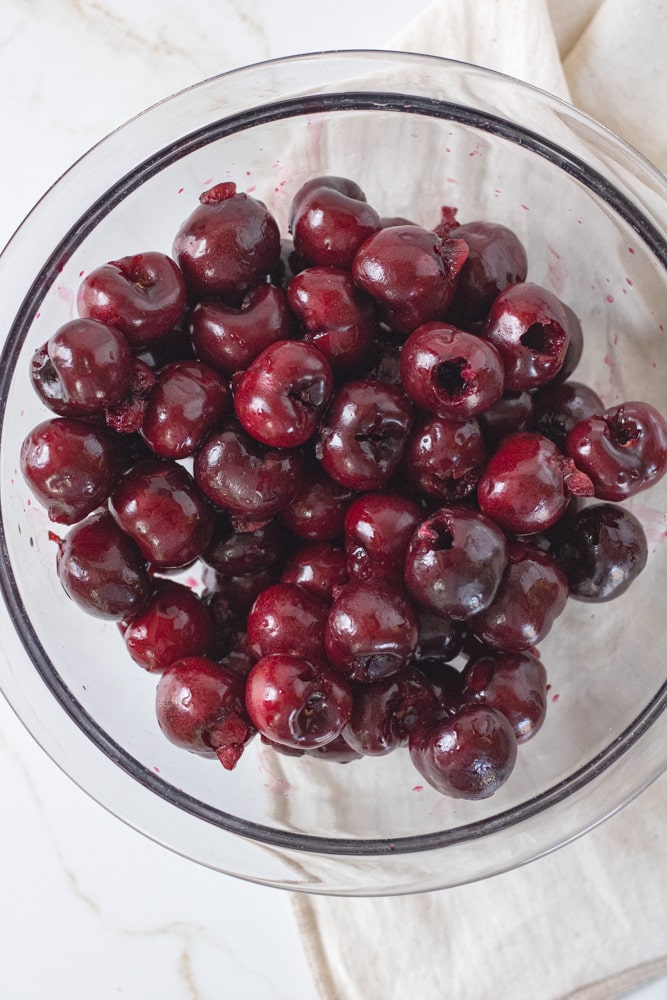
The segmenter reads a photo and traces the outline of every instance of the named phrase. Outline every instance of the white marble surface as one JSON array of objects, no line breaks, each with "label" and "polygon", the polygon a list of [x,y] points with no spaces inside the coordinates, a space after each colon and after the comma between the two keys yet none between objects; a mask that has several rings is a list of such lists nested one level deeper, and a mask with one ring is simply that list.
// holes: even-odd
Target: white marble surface
[{"label": "white marble surface", "polygon": [[[0,830],[0,995],[3,1000],[113,1000],[146,1000],[218,1000],[223,997],[253,1000],[314,1000],[316,991],[302,948],[288,894],[212,873],[148,841],[92,802],[41,751],[0,696],[0,787],[2,791]],[[106,0],[3,0],[0,22],[0,120],[3,154],[0,163],[0,247],[4,246],[29,209],[71,163],[108,132],[153,103],[182,88],[223,71],[266,58],[336,47],[378,47],[406,22],[403,0],[339,1],[335,10],[323,0],[249,0],[205,0],[185,5],[181,0]]]},{"label": "white marble surface", "polygon": [[[130,830],[79,791],[42,752],[0,698],[0,787],[2,791],[0,838],[0,998],[8,1000],[110,1000],[121,997],[125,1000],[214,1000],[241,996],[250,1000],[315,999],[316,992],[297,931],[289,895],[213,874],[176,856]],[[0,163],[0,247],[4,244],[30,207],[69,164],[112,128],[167,94],[228,68],[268,57],[324,48],[380,46],[426,3],[407,5],[401,0],[339,0],[335,7],[323,0],[204,0],[186,5],[180,0],[3,0],[0,22],[0,120],[3,154]],[[658,1000],[667,996],[665,982],[636,995],[643,1000]]]}]

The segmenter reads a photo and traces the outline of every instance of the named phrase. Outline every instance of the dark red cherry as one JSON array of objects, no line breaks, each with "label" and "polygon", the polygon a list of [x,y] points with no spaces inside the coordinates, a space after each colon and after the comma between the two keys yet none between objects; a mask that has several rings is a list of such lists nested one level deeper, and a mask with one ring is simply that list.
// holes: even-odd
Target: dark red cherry
[{"label": "dark red cherry", "polygon": [[218,594],[225,599],[232,611],[240,616],[246,616],[257,598],[264,590],[278,582],[280,574],[278,567],[272,566],[249,574],[227,575],[216,573],[213,569],[205,567],[203,575],[207,598],[212,592]]},{"label": "dark red cherry", "polygon": [[158,568],[169,569],[185,567],[201,555],[211,539],[214,525],[214,512],[199,491],[194,481],[185,468],[174,462],[147,460],[136,464],[122,479],[110,498],[110,509],[119,526],[135,541],[145,559]]},{"label": "dark red cherry", "polygon": [[571,597],[584,601],[599,602],[611,600],[623,594],[646,566],[648,547],[645,533],[639,520],[628,510],[609,503],[587,506],[576,513],[574,517],[560,523],[553,534],[551,553],[566,573]]},{"label": "dark red cherry", "polygon": [[422,413],[416,420],[408,441],[403,461],[403,468],[408,480],[414,482],[418,490],[425,495],[446,504],[463,499],[474,491],[485,464],[486,450],[478,421],[474,417],[461,423]]},{"label": "dark red cherry", "polygon": [[463,650],[466,634],[464,623],[422,608],[419,612],[419,631],[418,644],[415,656],[415,662],[418,667],[425,661],[432,663],[447,663],[456,658]]},{"label": "dark red cherry", "polygon": [[408,665],[417,648],[418,634],[418,619],[412,606],[401,589],[380,577],[369,581],[353,581],[343,587],[336,596],[330,611],[325,634],[326,653],[331,665],[352,680],[364,682],[374,681],[398,672]]},{"label": "dark red cherry", "polygon": [[247,290],[256,284],[276,266],[280,256],[280,234],[276,221],[263,204],[246,194],[237,192],[235,183],[216,184],[200,196],[200,204],[184,222],[177,233],[173,245],[173,254],[184,275],[188,290],[194,296],[221,297],[235,304],[240,301]]},{"label": "dark red cherry", "polygon": [[584,336],[581,322],[576,314],[567,303],[562,302],[568,324],[569,341],[562,367],[552,380],[557,383],[570,378],[580,362],[583,353],[584,343]]},{"label": "dark red cherry", "polygon": [[506,391],[497,402],[479,415],[479,423],[489,452],[494,450],[505,436],[528,429],[533,412],[533,396],[527,391]]},{"label": "dark red cherry", "polygon": [[356,183],[344,177],[322,176],[309,179],[295,194],[290,208],[288,226],[293,237],[296,254],[311,265],[323,265],[341,268],[349,268],[359,247],[366,239],[380,228],[380,218],[373,208],[367,204],[365,194]]},{"label": "dark red cherry", "polygon": [[157,383],[157,376],[145,362],[135,358],[133,364],[129,388],[117,403],[105,408],[104,413],[104,419],[107,426],[114,431],[120,434],[130,435],[139,433],[143,424],[149,398]]},{"label": "dark red cherry", "polygon": [[176,361],[166,366],[159,374],[157,384],[150,394],[141,428],[142,437],[154,452],[162,457],[179,459],[193,454],[208,434],[231,409],[232,401],[228,386],[221,376],[211,368],[198,361]]},{"label": "dark red cherry", "polygon": [[533,283],[523,282],[508,287],[498,295],[493,304],[483,327],[483,336],[499,351],[505,370],[505,388],[514,391],[530,390],[544,384],[556,376],[563,365],[570,338],[570,323],[562,303],[552,292]]},{"label": "dark red cherry", "polygon": [[352,271],[355,282],[379,303],[383,317],[391,328],[406,335],[425,323],[444,318],[454,293],[457,277],[469,252],[463,240],[443,240],[434,233],[417,226],[408,225],[385,228],[369,238],[359,249],[354,259]]},{"label": "dark red cherry", "polygon": [[[306,750],[304,753],[307,756],[334,763],[348,763],[354,760],[360,759],[361,755],[349,745],[341,733],[333,740],[321,746]],[[287,748],[282,747],[283,751]]]},{"label": "dark red cherry", "polygon": [[290,546],[289,534],[279,520],[273,519],[253,531],[245,532],[235,532],[230,523],[224,516],[218,516],[211,541],[203,553],[201,558],[218,573],[233,576],[259,572],[282,562]]},{"label": "dark red cherry", "polygon": [[472,221],[451,229],[449,237],[463,239],[469,248],[468,256],[459,274],[456,289],[449,313],[453,323],[461,324],[466,328],[484,319],[498,294],[508,286],[525,280],[528,266],[525,248],[514,232],[501,224],[485,221]]},{"label": "dark red cherry", "polygon": [[297,550],[286,562],[281,578],[282,582],[296,584],[305,589],[320,599],[330,603],[335,592],[349,580],[346,555],[345,551],[326,542],[315,542]]},{"label": "dark red cherry", "polygon": [[217,756],[225,769],[230,770],[235,767],[254,731],[245,709],[243,680],[209,658],[191,656],[175,661],[162,673],[156,689],[156,716],[161,730],[172,743],[191,752],[208,757]]},{"label": "dark red cherry", "polygon": [[570,432],[577,423],[604,411],[604,404],[598,395],[587,385],[574,381],[547,384],[535,392],[532,397],[533,408],[532,425],[533,429],[554,442],[561,451],[565,452],[567,438]]},{"label": "dark red cherry", "polygon": [[46,509],[51,521],[69,525],[81,520],[105,502],[115,486],[123,468],[123,455],[118,443],[110,431],[75,419],[55,418],[40,423],[24,438],[20,453],[20,468],[33,494]]},{"label": "dark red cherry", "polygon": [[410,336],[403,347],[400,364],[401,378],[405,392],[416,405],[444,419],[466,421],[492,406],[502,396],[504,383],[503,363],[498,353],[490,343],[479,337],[442,322],[432,322],[419,327]]},{"label": "dark red cherry", "polygon": [[84,318],[69,321],[59,328],[33,356],[31,364],[31,374],[33,385],[44,404],[59,415],[76,417],[102,414],[105,408],[116,404],[129,390],[133,368],[133,359],[129,344],[123,335],[116,330],[96,320]]},{"label": "dark red cherry", "polygon": [[399,585],[403,584],[405,554],[414,531],[423,518],[423,511],[414,501],[401,495],[389,493],[366,493],[354,501],[348,509],[345,520],[345,542],[348,572],[351,579],[366,580],[376,577],[382,577]]},{"label": "dark red cherry", "polygon": [[281,246],[280,259],[270,275],[270,281],[280,288],[286,291],[294,278],[298,274],[309,265],[295,252],[293,240],[289,238],[281,238]]},{"label": "dark red cherry", "polygon": [[174,261],[165,254],[151,251],[121,258],[98,267],[83,278],[77,293],[77,307],[80,315],[98,320],[114,328],[124,335],[133,348],[140,348],[150,344],[172,331],[182,318],[186,305],[186,289],[182,273]]},{"label": "dark red cherry", "polygon": [[60,582],[68,596],[87,612],[96,617],[120,620],[139,612],[147,604],[153,589],[146,568],[146,563],[137,545],[121,529],[105,509],[93,514],[70,529],[65,539],[60,542],[57,561],[57,571]]},{"label": "dark red cherry", "polygon": [[366,358],[373,344],[376,330],[375,309],[373,300],[362,292],[354,283],[349,271],[330,267],[314,267],[304,270],[293,279],[288,291],[288,302],[293,312],[300,320],[306,331],[304,340],[318,348],[326,357],[335,373],[346,372],[355,368]]},{"label": "dark red cherry", "polygon": [[235,382],[234,406],[239,422],[254,439],[267,446],[277,448],[291,448],[301,446],[312,437],[333,389],[333,375],[328,361],[316,347],[304,342],[286,340],[277,342],[264,349]]},{"label": "dark red cherry", "polygon": [[318,660],[324,659],[324,632],[328,614],[328,606],[306,589],[291,583],[276,583],[258,595],[248,615],[247,626],[248,641],[251,652],[257,658],[277,653],[287,653]]},{"label": "dark red cherry", "polygon": [[465,620],[477,615],[491,604],[496,594],[507,563],[507,546],[505,538],[499,527],[483,515],[463,507],[443,507],[420,525],[415,532],[408,548],[405,564],[405,582],[409,592],[419,604],[437,614],[459,620]]},{"label": "dark red cherry", "polygon": [[257,442],[239,427],[230,426],[220,432],[211,435],[195,456],[194,477],[200,489],[213,503],[239,517],[258,522],[266,522],[290,503],[300,486],[304,461],[298,451],[269,449]]},{"label": "dark red cherry", "polygon": [[[244,679],[245,680],[256,661],[249,648],[247,637],[243,632],[237,634],[236,638],[231,648],[220,660],[222,666],[230,672]],[[210,605],[215,617],[216,614],[216,607],[219,603],[219,600],[213,600]],[[220,595],[213,595],[217,598]]]},{"label": "dark red cherry", "polygon": [[375,490],[385,485],[397,470],[405,448],[413,417],[412,407],[400,389],[384,382],[360,380],[348,383],[335,392],[321,423],[316,453],[327,473],[340,484],[352,490]]},{"label": "dark red cherry", "polygon": [[517,742],[522,744],[533,737],[541,727],[546,716],[547,700],[547,674],[541,660],[528,651],[509,653],[495,653],[479,657],[468,664],[463,674],[462,700],[476,702],[496,708],[506,717],[512,726]]},{"label": "dark red cherry", "polygon": [[432,687],[425,676],[416,667],[408,666],[397,674],[372,683],[353,685],[353,704],[350,719],[343,731],[344,738],[353,749],[364,756],[383,756],[408,743],[410,733],[421,716],[436,707],[437,700]]},{"label": "dark red cherry", "polygon": [[183,322],[156,341],[147,346],[134,351],[135,359],[141,361],[153,371],[156,372],[174,361],[195,360],[195,354],[189,337]]},{"label": "dark red cherry", "polygon": [[537,433],[525,432],[506,436],[489,461],[478,485],[477,497],[480,510],[504,529],[515,534],[525,535],[544,530],[556,523],[565,511],[571,495],[590,496],[593,490],[590,480],[575,467],[571,459],[567,459],[550,440]]},{"label": "dark red cherry", "polygon": [[292,323],[284,291],[271,284],[263,283],[248,291],[243,298],[239,307],[231,306],[218,299],[206,299],[197,303],[188,315],[187,327],[197,358],[228,376],[246,369],[258,354],[271,344],[289,338]]},{"label": "dark red cherry", "polygon": [[424,779],[438,791],[447,796],[477,800],[491,796],[507,781],[514,767],[517,755],[517,744],[511,724],[501,712],[489,705],[465,705],[452,716],[443,711],[421,718],[412,730],[409,742],[411,760]]},{"label": "dark red cherry", "polygon": [[352,698],[348,683],[339,673],[323,663],[312,662],[301,656],[286,654],[275,654],[261,659],[255,664],[247,678],[245,695],[248,714],[256,728],[273,743],[305,750],[325,745],[338,737],[350,717]]},{"label": "dark red cherry", "polygon": [[280,518],[291,532],[299,538],[312,541],[329,541],[343,536],[345,515],[353,498],[352,491],[334,480],[323,470],[319,463],[313,461],[305,466],[302,482],[291,503],[281,511]]},{"label": "dark red cherry", "polygon": [[564,610],[568,594],[568,586],[565,574],[553,557],[535,546],[516,541],[509,544],[508,564],[493,602],[483,611],[468,622],[468,629],[491,649],[509,652],[526,650],[540,643],[550,631],[554,621]]},{"label": "dark red cherry", "polygon": [[145,609],[125,623],[123,631],[124,641],[129,654],[138,665],[151,672],[160,672],[182,657],[207,655],[213,638],[213,623],[210,611],[194,591],[183,585],[169,580],[158,580],[152,597]]},{"label": "dark red cherry", "polygon": [[667,469],[667,422],[655,408],[644,402],[626,402],[578,422],[567,437],[566,452],[581,470],[592,479],[596,498],[604,500],[622,501],[653,485],[662,477]]}]

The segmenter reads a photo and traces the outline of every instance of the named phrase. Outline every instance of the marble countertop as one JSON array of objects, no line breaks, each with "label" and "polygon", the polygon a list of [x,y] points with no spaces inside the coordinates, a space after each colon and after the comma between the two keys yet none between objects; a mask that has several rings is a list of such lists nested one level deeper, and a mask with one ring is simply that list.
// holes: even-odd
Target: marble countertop
[{"label": "marble countertop", "polygon": [[[255,1000],[314,1000],[317,993],[302,946],[289,894],[216,875],[150,842],[110,815],[78,789],[37,746],[0,697],[0,786],[2,790],[2,820],[0,824],[0,941],[0,997],[10,1000],[110,1000],[121,997],[131,1000],[211,1000],[223,997],[246,997]],[[97,0],[4,0],[0,31],[0,116],[4,152],[0,166],[0,246],[4,245],[33,204],[77,157],[124,120],[174,91],[229,68],[275,56],[325,48],[380,47],[407,21],[404,0],[339,1],[335,8],[321,0],[295,0],[279,5],[266,0],[206,0],[185,6],[180,0]],[[409,7],[411,15],[427,5],[421,1]],[[657,1000],[664,992],[641,994]]]}]

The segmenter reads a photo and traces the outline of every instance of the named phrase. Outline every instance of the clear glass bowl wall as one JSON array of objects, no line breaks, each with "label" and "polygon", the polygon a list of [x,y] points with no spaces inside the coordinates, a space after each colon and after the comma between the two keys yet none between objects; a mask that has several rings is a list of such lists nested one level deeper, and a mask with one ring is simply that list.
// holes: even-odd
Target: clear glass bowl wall
[{"label": "clear glass bowl wall", "polygon": [[665,179],[618,139],[552,97],[487,71],[434,58],[383,53],[338,53],[267,63],[210,80],[157,106],[113,134],[74,166],[35,208],[0,259],[0,320],[9,334],[2,362],[1,510],[4,553],[0,681],[12,705],[42,746],[85,790],[134,827],[188,857],[225,872],[288,888],[351,894],[406,892],[455,885],[521,864],[575,837],[623,805],[664,769],[667,759],[662,615],[667,582],[665,482],[629,504],[645,525],[650,551],[648,567],[628,593],[613,605],[571,603],[541,648],[551,687],[547,722],[534,741],[521,748],[515,773],[502,791],[483,803],[447,800],[424,785],[405,752],[344,765],[278,756],[255,740],[233,773],[171,746],[158,731],[153,710],[155,680],[127,658],[116,626],[87,617],[65,598],[56,576],[52,526],[31,497],[17,467],[20,441],[35,424],[48,417],[28,383],[30,355],[58,326],[72,317],[79,277],[101,262],[150,248],[170,252],[172,237],[205,188],[226,179],[267,202],[285,232],[291,196],[314,173],[338,174],[356,179],[380,214],[405,216],[430,228],[438,221],[441,204],[457,206],[460,220],[489,219],[513,227],[528,249],[529,279],[550,288],[577,311],[585,330],[585,354],[574,378],[590,383],[608,405],[640,398],[667,412],[664,324],[667,320]]}]

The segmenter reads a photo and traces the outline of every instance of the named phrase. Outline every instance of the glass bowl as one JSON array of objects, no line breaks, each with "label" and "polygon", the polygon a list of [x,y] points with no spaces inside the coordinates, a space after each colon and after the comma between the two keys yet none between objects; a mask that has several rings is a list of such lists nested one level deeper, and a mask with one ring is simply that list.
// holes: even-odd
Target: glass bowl
[{"label": "glass bowl", "polygon": [[496,795],[479,803],[444,798],[420,781],[405,751],[344,765],[279,756],[255,739],[233,773],[167,743],[154,720],[155,677],[134,666],[125,653],[117,627],[88,617],[66,598],[56,577],[52,525],[31,496],[17,466],[20,444],[29,430],[47,416],[28,381],[29,360],[35,348],[72,315],[79,276],[102,262],[147,249],[170,251],[173,235],[207,185],[231,179],[266,202],[285,231],[290,197],[305,179],[320,172],[355,178],[379,213],[404,216],[431,228],[443,204],[457,206],[460,220],[490,219],[513,227],[529,251],[529,279],[553,290],[579,313],[585,333],[585,351],[575,377],[595,388],[607,405],[639,397],[666,413],[667,204],[665,179],[628,145],[571,107],[531,87],[477,67],[418,55],[384,52],[316,53],[252,66],[202,83],[157,105],[105,139],[71,168],[30,214],[0,258],[0,320],[7,335],[0,364],[2,592],[0,683],[7,698],[40,745],[85,791],[133,827],[179,853],[218,871],[289,889],[353,895],[402,893],[453,886],[513,868],[568,842],[618,810],[661,773],[667,763],[666,701],[662,622],[667,584],[667,480],[627,504],[643,521],[650,547],[648,567],[626,594],[610,606],[571,602],[541,649],[551,687],[545,727],[520,751],[515,773]]}]

